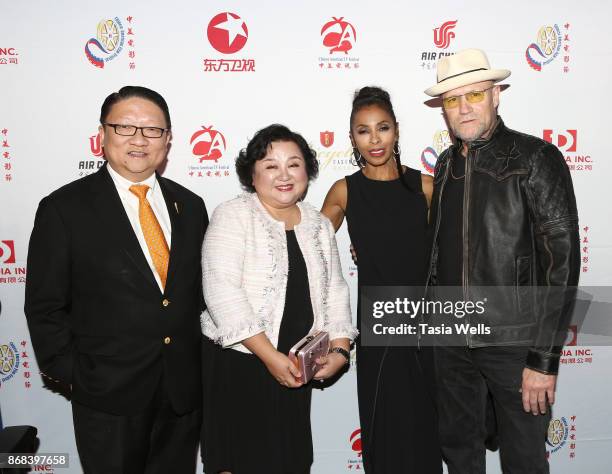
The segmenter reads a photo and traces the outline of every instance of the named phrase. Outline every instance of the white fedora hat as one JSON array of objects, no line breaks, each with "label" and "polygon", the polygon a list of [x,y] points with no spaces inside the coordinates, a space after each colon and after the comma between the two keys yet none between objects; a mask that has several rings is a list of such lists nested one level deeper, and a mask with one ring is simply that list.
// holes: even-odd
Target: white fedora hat
[{"label": "white fedora hat", "polygon": [[426,94],[432,96],[438,96],[448,91],[470,84],[491,80],[497,82],[506,78],[512,73],[508,70],[504,69],[491,69],[486,54],[481,49],[467,49],[450,56],[446,56],[440,59],[437,64],[437,84],[425,90]]}]

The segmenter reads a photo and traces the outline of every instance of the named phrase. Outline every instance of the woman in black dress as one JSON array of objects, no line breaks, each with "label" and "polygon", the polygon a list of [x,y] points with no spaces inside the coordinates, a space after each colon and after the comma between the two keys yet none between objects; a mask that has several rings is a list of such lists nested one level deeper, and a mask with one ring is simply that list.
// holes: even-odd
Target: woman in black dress
[{"label": "woman in black dress", "polygon": [[[346,216],[351,242],[357,255],[359,286],[423,286],[426,280],[428,209],[433,187],[432,177],[400,164],[399,130],[388,92],[376,87],[363,87],[354,97],[350,123],[350,132],[355,158],[361,170],[333,184],[324,202],[322,213],[328,216],[337,231]],[[443,472],[438,440],[433,388],[433,366],[430,347],[365,347],[357,342],[357,380],[364,467],[367,474],[409,473],[436,474]]]},{"label": "woman in black dress", "polygon": [[320,381],[335,375],[348,361],[349,343],[357,334],[351,323],[348,288],[342,276],[332,223],[315,208],[302,201],[310,180],[316,176],[318,167],[315,155],[301,136],[280,125],[272,125],[259,131],[237,158],[236,169],[245,193],[218,206],[211,219],[205,238],[202,253],[203,286],[207,309],[202,315],[203,345],[203,406],[202,455],[206,474],[307,474],[313,461],[310,421],[311,385],[301,383],[300,372],[287,356],[289,349],[309,333],[320,330],[328,331],[331,347],[330,354],[320,360],[322,367],[314,376]]}]

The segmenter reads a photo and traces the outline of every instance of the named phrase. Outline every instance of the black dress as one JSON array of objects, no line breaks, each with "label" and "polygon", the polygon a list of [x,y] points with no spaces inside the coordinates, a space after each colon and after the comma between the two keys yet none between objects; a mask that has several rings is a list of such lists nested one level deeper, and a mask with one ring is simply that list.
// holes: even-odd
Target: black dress
[{"label": "black dress", "polygon": [[[438,440],[433,391],[433,364],[431,348],[401,347],[365,347],[357,343],[357,373],[359,408],[364,467],[367,474],[437,474],[442,472],[441,454]],[[420,172],[407,167],[404,177],[407,187],[398,179],[389,181],[372,180],[364,176],[361,170],[346,178],[348,195],[346,213],[349,235],[357,254],[359,286],[424,286],[428,258],[427,225],[427,202],[422,190]]]},{"label": "black dress", "polygon": [[[222,349],[205,337],[203,343],[203,382],[204,386],[202,444],[202,457],[206,474],[214,474],[220,471],[229,471],[233,474],[308,474],[313,459],[310,417],[311,389],[309,384],[296,389],[280,386],[257,356],[230,349]],[[286,354],[293,345],[310,332],[314,319],[310,297],[307,271],[304,259],[293,231],[286,231],[289,269],[284,310],[281,324],[277,349]]]}]

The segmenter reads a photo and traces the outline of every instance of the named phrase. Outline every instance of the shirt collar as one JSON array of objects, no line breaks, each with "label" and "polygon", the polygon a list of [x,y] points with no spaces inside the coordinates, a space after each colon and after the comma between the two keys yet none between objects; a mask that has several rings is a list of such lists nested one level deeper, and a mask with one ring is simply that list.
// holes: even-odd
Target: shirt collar
[{"label": "shirt collar", "polygon": [[137,184],[149,186],[149,191],[148,195],[152,195],[156,190],[157,185],[157,181],[155,173],[154,173],[146,179],[140,182],[133,182],[129,180],[122,176],[118,173],[109,165],[107,167],[108,171],[116,186],[121,190],[126,192],[130,192],[129,190],[130,186]]}]

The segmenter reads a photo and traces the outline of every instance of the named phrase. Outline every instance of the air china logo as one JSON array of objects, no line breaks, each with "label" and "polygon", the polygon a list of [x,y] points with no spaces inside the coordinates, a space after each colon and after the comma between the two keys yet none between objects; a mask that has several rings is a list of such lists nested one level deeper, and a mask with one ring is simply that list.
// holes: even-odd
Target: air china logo
[{"label": "air china logo", "polygon": [[575,459],[575,454],[577,434],[576,423],[576,416],[574,415],[568,418],[563,417],[552,419],[549,424],[546,441],[546,455],[548,459],[552,455],[559,455],[567,450],[569,459]]},{"label": "air china logo", "polygon": [[335,171],[350,172],[356,170],[352,155],[352,148],[349,143],[343,148],[338,149],[333,146],[336,144],[334,131],[324,131],[319,133],[319,141],[316,145],[308,144],[316,151],[319,164],[319,170],[322,171],[329,167]]},{"label": "air china logo", "polygon": [[90,158],[78,161],[78,173],[79,177],[84,177],[96,171],[105,163],[103,147],[102,146],[100,133],[96,133],[98,134],[89,136],[89,149],[91,154]]},{"label": "air china logo", "polygon": [[103,149],[101,143],[101,137],[99,132],[98,134],[90,136],[89,139],[90,144],[90,148],[92,155],[96,157],[100,157],[103,156]]},{"label": "air china logo", "polygon": [[[223,12],[214,16],[210,21],[207,27],[206,33],[209,43],[216,51],[225,55],[232,55],[242,50],[245,46],[247,42],[249,34],[247,24],[238,14],[230,12]],[[204,58],[203,62],[204,72],[255,72],[255,59],[229,58]]]},{"label": "air china logo", "polygon": [[434,29],[434,42],[435,46],[441,49],[445,49],[449,47],[451,39],[455,38],[455,33],[452,31],[455,27],[457,23],[457,19],[453,21],[448,21],[444,23],[439,27]]},{"label": "air china logo", "polygon": [[14,240],[2,240],[0,243],[0,264],[16,264],[14,245]]},{"label": "air china logo", "polygon": [[9,342],[5,344],[0,344],[0,384],[3,384],[13,378],[19,370],[20,366],[20,357],[19,350],[13,342]]},{"label": "air china logo", "polygon": [[334,132],[327,131],[323,132],[320,132],[320,144],[326,148],[328,148],[332,146],[334,142]]},{"label": "air china logo", "polygon": [[98,68],[104,68],[105,64],[113,60],[119,56],[123,49],[125,41],[125,33],[123,25],[117,16],[113,19],[104,19],[99,22],[96,31],[96,37],[89,38],[85,45],[85,54],[90,63]]},{"label": "air china logo", "polygon": [[433,174],[439,155],[452,144],[452,142],[448,130],[439,130],[434,134],[432,146],[429,146],[424,149],[421,154],[421,163],[423,167],[428,173]]},{"label": "air china logo", "polygon": [[25,283],[26,268],[17,266],[17,257],[14,240],[0,240],[0,284],[8,284]]},{"label": "air china logo", "polygon": [[323,48],[325,48],[327,56],[320,56],[318,59],[319,68],[329,70],[333,69],[338,70],[355,69],[359,68],[359,57],[351,56],[348,53],[353,50],[357,42],[357,32],[353,24],[343,17],[332,17],[332,19],[323,24],[320,33]]},{"label": "air china logo", "polygon": [[12,47],[4,48],[0,46],[0,65],[14,64],[18,64],[18,53],[16,49]]},{"label": "air china logo", "polygon": [[541,72],[543,68],[552,63],[560,54],[563,47],[563,72],[569,72],[570,53],[570,47],[569,43],[570,39],[569,30],[570,26],[568,22],[564,26],[564,35],[562,35],[560,28],[557,24],[543,26],[538,30],[535,41],[528,46],[525,52],[525,57],[528,64],[534,71]]},{"label": "air china logo", "polygon": [[455,31],[452,31],[457,27],[458,20],[448,20],[438,26],[433,28],[433,45],[439,50],[428,50],[422,51],[419,60],[421,69],[426,70],[435,70],[438,61],[441,57],[453,55],[455,53],[451,51],[439,51],[440,49],[447,50],[451,44],[451,40],[455,38]]},{"label": "air china logo", "polygon": [[357,429],[353,431],[349,437],[350,446],[356,458],[352,458],[347,461],[347,470],[363,470],[362,455],[361,429]]},{"label": "air china logo", "polygon": [[551,129],[544,129],[542,136],[544,140],[557,146],[563,154],[566,162],[571,172],[582,171],[592,172],[593,168],[594,161],[590,155],[580,151],[578,144],[578,133],[576,129],[555,130]]},{"label": "air china logo", "polygon": [[197,164],[188,166],[189,171],[188,174],[192,177],[226,177],[230,175],[229,165],[225,164],[217,164],[227,150],[227,144],[226,139],[221,131],[214,129],[214,125],[205,126],[193,133],[190,139],[191,153],[197,159]]}]

